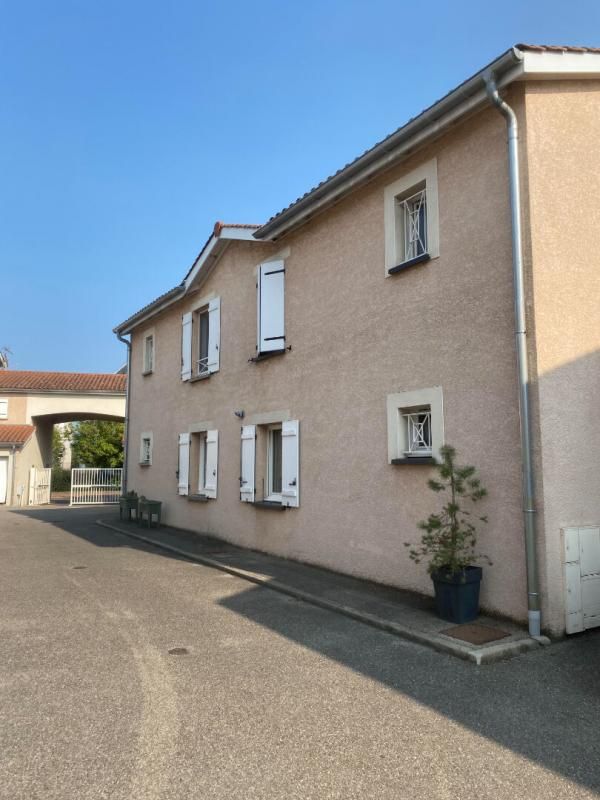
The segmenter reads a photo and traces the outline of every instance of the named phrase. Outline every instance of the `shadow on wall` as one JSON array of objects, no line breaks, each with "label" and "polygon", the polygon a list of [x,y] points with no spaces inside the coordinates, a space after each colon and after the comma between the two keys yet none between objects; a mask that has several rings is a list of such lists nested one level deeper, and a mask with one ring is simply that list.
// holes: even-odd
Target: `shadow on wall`
[{"label": "shadow on wall", "polygon": [[[272,631],[299,646],[315,652],[428,707],[437,713],[547,769],[592,790],[600,790],[600,740],[598,736],[600,713],[600,630],[556,644],[548,650],[543,649],[511,661],[479,668],[467,663],[402,642],[397,638],[325,610],[316,608],[263,587],[251,586],[217,601],[219,607]],[[93,524],[97,518],[116,519],[115,508],[73,510],[52,509],[11,512],[45,522],[100,547],[136,549],[157,557],[182,561],[186,559],[125,537]],[[206,548],[225,552],[230,546],[214,539],[206,539]],[[265,652],[261,670],[269,661],[269,653]],[[202,571],[196,570],[200,582]]]}]

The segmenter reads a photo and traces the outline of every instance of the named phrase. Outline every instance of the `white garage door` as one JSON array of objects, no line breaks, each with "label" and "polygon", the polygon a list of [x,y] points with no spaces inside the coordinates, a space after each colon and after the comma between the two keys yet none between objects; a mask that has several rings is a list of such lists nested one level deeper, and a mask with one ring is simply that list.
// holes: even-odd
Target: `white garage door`
[{"label": "white garage door", "polygon": [[579,528],[568,528],[564,530],[566,600],[566,633],[579,632],[600,625],[600,527],[581,527]]}]

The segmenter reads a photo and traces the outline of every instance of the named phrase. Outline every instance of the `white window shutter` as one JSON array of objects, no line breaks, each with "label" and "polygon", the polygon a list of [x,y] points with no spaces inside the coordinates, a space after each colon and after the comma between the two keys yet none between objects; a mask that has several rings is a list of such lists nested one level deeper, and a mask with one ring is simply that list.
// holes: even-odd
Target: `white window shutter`
[{"label": "white window shutter", "polygon": [[189,495],[189,472],[190,450],[190,433],[181,433],[179,436],[179,448],[178,471],[178,491],[179,495]]},{"label": "white window shutter", "polygon": [[8,399],[0,399],[0,418],[4,419],[8,418]]},{"label": "white window shutter", "polygon": [[299,507],[299,421],[295,420],[282,423],[282,503],[287,506],[294,507]]},{"label": "white window shutter", "polygon": [[256,426],[252,425],[242,426],[241,435],[241,462],[240,485],[240,499],[244,502],[254,502],[255,486],[255,462],[256,440]]},{"label": "white window shutter", "polygon": [[270,262],[260,265],[258,273],[258,352],[263,353],[285,349],[285,305],[284,301],[285,289],[285,277],[284,260]]},{"label": "white window shutter", "polygon": [[209,372],[215,372],[219,370],[220,336],[220,298],[216,298],[210,301],[208,310],[209,312],[209,331],[208,354],[208,361],[207,366]]},{"label": "white window shutter", "polygon": [[205,447],[205,487],[204,492],[208,498],[216,499],[217,495],[218,461],[218,430],[210,430],[206,432]]},{"label": "white window shutter", "polygon": [[182,315],[182,345],[181,368],[181,377],[183,381],[190,380],[192,373],[192,313],[189,312]]}]

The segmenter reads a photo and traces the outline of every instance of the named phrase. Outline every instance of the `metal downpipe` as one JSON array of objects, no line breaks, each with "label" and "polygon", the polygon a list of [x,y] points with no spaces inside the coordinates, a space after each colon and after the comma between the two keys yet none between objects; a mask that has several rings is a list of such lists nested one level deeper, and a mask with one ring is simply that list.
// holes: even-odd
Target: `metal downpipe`
[{"label": "metal downpipe", "polygon": [[131,341],[125,338],[119,333],[115,331],[117,338],[126,345],[127,349],[126,404],[125,409],[124,432],[124,455],[123,468],[122,491],[123,496],[127,493],[127,475],[129,447],[129,417],[130,395],[130,380],[131,358]]},{"label": "metal downpipe", "polygon": [[529,385],[524,276],[522,249],[520,186],[519,167],[519,144],[518,124],[515,112],[500,96],[493,75],[489,72],[483,75],[488,98],[506,119],[508,139],[509,187],[510,198],[515,319],[516,328],[515,332],[517,356],[523,493],[523,506],[526,560],[529,632],[531,636],[539,636],[541,632],[541,618],[536,547],[535,496],[532,456]]}]

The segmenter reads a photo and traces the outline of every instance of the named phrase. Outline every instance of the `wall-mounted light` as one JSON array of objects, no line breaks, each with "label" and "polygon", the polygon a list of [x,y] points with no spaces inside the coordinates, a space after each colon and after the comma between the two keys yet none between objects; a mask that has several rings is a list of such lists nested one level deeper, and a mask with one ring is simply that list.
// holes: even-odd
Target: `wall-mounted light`
[{"label": "wall-mounted light", "polygon": [[238,411],[234,411],[234,413],[238,418],[243,419],[245,415],[245,414],[244,410],[240,410]]}]

